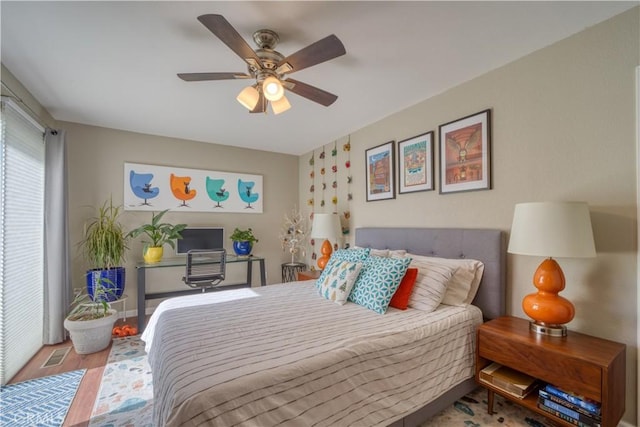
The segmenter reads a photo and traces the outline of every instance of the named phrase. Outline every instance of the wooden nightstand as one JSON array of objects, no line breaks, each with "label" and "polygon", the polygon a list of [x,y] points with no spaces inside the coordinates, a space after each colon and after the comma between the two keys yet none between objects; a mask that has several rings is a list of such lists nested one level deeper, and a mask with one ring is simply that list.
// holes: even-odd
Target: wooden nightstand
[{"label": "wooden nightstand", "polygon": [[479,381],[479,371],[492,362],[496,362],[566,390],[574,392],[602,403],[602,427],[612,427],[617,426],[625,411],[625,357],[626,345],[570,331],[566,337],[552,337],[540,335],[529,331],[529,321],[513,317],[502,317],[488,322],[480,326],[477,331],[476,362],[475,378],[478,383],[488,389],[488,411],[493,413],[493,392],[553,420],[556,424],[566,426],[573,425],[552,415],[537,407],[538,391],[534,391],[522,400],[508,394],[495,387]]},{"label": "wooden nightstand", "polygon": [[317,280],[321,274],[323,272],[320,270],[309,270],[305,271],[300,271],[297,273],[297,277],[298,281],[313,280]]}]

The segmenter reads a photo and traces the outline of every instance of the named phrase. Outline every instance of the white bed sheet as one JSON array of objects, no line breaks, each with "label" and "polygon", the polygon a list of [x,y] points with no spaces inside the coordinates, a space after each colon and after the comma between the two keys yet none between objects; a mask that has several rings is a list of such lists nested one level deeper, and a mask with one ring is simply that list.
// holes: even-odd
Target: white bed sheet
[{"label": "white bed sheet", "polygon": [[341,306],[318,297],[312,280],[256,288],[232,290],[176,298],[162,302],[152,316],[143,335],[153,374],[154,388],[154,425],[279,426],[385,426],[420,408],[460,382],[473,376],[475,329],[482,321],[481,311],[474,306],[458,307],[441,305],[433,314],[411,309],[404,311],[391,308],[384,316],[351,303]]}]

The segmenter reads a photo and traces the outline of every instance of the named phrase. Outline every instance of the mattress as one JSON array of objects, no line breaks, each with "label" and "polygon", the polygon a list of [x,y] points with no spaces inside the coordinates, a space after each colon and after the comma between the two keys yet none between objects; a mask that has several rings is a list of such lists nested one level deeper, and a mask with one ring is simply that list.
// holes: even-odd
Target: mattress
[{"label": "mattress", "polygon": [[316,292],[313,280],[180,297],[165,301],[156,309],[143,335],[153,375],[154,391],[154,425],[279,426],[385,426],[420,408],[457,384],[473,376],[475,328],[483,321],[481,311],[474,306],[458,307],[441,305],[432,314],[413,309],[403,311],[391,308],[383,316],[352,303],[342,306],[323,299]]}]

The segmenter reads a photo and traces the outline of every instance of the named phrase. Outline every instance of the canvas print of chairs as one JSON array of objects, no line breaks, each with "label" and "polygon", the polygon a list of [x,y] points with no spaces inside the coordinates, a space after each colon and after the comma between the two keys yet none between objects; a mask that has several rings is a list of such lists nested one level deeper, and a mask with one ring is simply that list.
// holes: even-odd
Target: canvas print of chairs
[{"label": "canvas print of chairs", "polygon": [[228,199],[229,197],[229,192],[223,188],[225,180],[223,179],[213,179],[208,176],[206,178],[206,188],[208,195],[210,199],[216,202],[215,208],[221,208],[223,207],[220,203]]},{"label": "canvas print of chairs", "polygon": [[252,190],[256,182],[250,181],[243,181],[240,179],[238,179],[238,190],[241,200],[247,203],[245,209],[249,208],[254,209],[250,204],[256,202],[259,198],[259,193],[252,193]]},{"label": "canvas print of chairs", "polygon": [[175,198],[182,201],[181,207],[187,207],[189,206],[186,202],[196,197],[197,191],[190,188],[191,181],[191,177],[187,176],[177,176],[172,173],[170,176],[170,184],[171,190]]},{"label": "canvas print of chairs", "polygon": [[157,197],[159,193],[159,187],[151,187],[154,175],[150,173],[137,173],[131,169],[130,174],[130,186],[135,196],[143,200],[142,205],[152,206],[147,200]]}]

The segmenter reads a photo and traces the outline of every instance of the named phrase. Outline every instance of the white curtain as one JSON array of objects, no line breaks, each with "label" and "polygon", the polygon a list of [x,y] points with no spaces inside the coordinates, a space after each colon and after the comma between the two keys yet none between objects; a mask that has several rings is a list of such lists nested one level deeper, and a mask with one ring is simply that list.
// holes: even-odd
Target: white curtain
[{"label": "white curtain", "polygon": [[54,344],[64,341],[65,337],[63,322],[70,303],[71,293],[69,274],[69,251],[67,209],[67,177],[65,131],[48,129],[45,133],[45,157],[44,226],[44,311],[43,344]]}]

